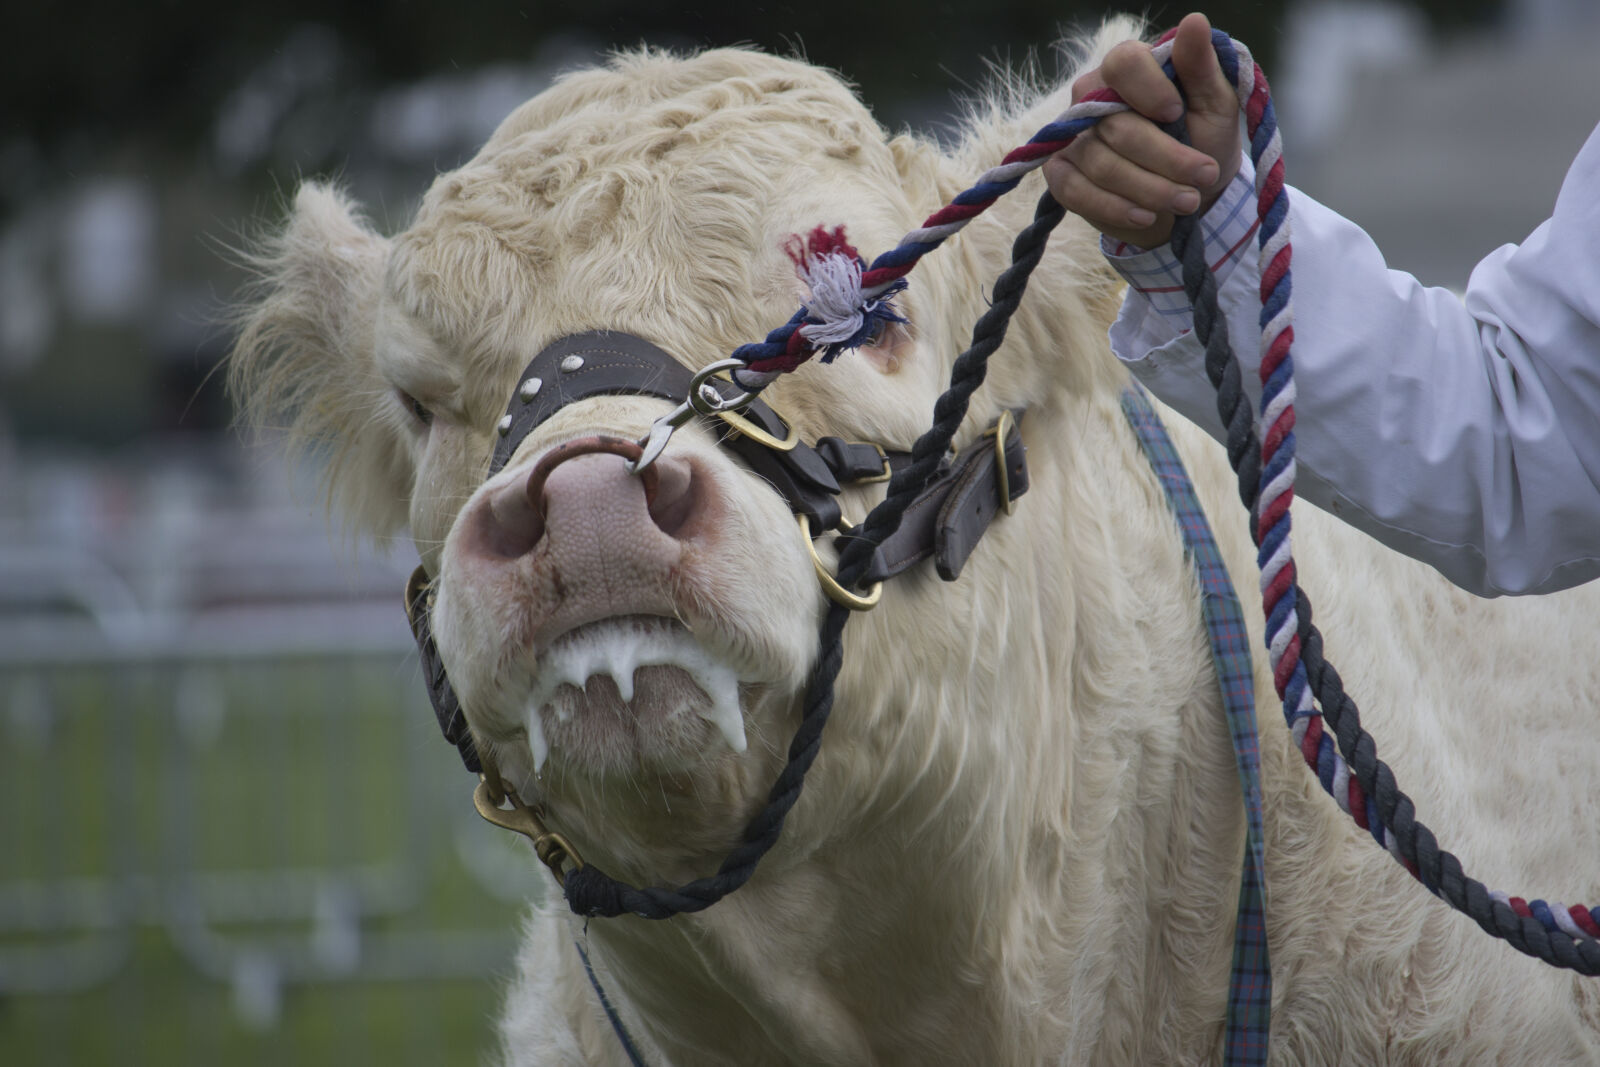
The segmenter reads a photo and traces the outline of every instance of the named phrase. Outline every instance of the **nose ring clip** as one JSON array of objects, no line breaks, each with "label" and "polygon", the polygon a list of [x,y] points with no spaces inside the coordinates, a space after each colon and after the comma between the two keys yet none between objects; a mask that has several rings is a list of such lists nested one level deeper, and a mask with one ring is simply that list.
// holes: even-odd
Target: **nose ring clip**
[{"label": "nose ring clip", "polygon": [[711,417],[741,411],[756,399],[757,393],[745,392],[726,398],[709,380],[719,372],[741,369],[746,365],[738,359],[726,359],[711,363],[693,376],[686,399],[675,408],[655,421],[647,435],[638,442],[642,450],[642,456],[626,465],[630,473],[638,474],[651,465],[663,450],[674,432],[696,414]]}]

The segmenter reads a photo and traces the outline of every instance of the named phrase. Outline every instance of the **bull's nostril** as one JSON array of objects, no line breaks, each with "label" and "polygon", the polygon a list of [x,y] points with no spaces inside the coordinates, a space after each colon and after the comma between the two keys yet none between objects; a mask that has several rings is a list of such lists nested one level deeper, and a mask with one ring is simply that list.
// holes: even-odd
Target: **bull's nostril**
[{"label": "bull's nostril", "polygon": [[657,472],[656,483],[653,487],[647,486],[647,507],[651,519],[660,530],[670,536],[678,536],[694,512],[694,481],[690,463],[676,457],[662,456],[643,473]]},{"label": "bull's nostril", "polygon": [[534,494],[533,475],[529,479],[510,482],[490,494],[487,503],[487,521],[483,522],[484,547],[503,558],[516,558],[532,551],[544,534],[545,520],[541,498]]},{"label": "bull's nostril", "polygon": [[681,538],[696,509],[697,492],[690,462],[668,455],[636,474],[628,471],[624,461],[637,461],[642,449],[633,441],[597,435],[566,442],[545,452],[524,477],[515,478],[487,493],[474,515],[470,552],[511,560],[534,552],[546,541],[552,553],[563,553],[562,541],[584,542],[596,530],[613,534],[630,523],[640,532],[650,527],[673,538]]}]

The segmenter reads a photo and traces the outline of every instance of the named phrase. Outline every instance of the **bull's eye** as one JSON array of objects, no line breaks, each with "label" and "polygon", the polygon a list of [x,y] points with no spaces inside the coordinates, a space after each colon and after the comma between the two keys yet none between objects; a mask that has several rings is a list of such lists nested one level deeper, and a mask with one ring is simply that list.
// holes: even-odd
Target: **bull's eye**
[{"label": "bull's eye", "polygon": [[433,413],[412,395],[402,390],[397,390],[399,398],[403,406],[424,426],[430,426],[433,420]]},{"label": "bull's eye", "polygon": [[876,317],[871,320],[869,333],[862,343],[861,347],[876,347],[884,341],[890,325],[890,320],[880,317]]},{"label": "bull's eye", "polygon": [[894,350],[907,337],[905,321],[883,316],[872,316],[870,332],[860,346],[864,348],[882,348],[886,350]]}]

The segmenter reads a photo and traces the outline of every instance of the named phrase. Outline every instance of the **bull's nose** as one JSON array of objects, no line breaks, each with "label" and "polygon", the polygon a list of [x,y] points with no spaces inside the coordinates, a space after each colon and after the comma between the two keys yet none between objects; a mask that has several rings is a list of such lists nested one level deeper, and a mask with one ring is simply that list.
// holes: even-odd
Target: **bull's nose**
[{"label": "bull's nose", "polygon": [[559,556],[597,556],[602,547],[652,556],[677,554],[675,541],[693,512],[694,480],[689,462],[666,454],[638,475],[628,472],[627,462],[638,458],[639,446],[631,441],[607,437],[588,437],[565,443],[544,454],[524,478],[513,479],[487,495],[486,506],[475,516],[478,536],[469,539],[478,551],[509,560],[532,552],[548,537],[547,551]]}]

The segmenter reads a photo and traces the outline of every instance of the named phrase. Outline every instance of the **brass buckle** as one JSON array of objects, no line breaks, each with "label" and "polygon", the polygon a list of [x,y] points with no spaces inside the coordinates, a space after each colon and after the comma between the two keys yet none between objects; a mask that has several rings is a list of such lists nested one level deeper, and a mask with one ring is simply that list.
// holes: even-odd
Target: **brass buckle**
[{"label": "brass buckle", "polygon": [[787,426],[787,434],[782,440],[769,433],[737,411],[723,410],[715,413],[731,430],[771,450],[782,452],[792,451],[799,443],[800,437],[797,427],[779,415],[779,419]]},{"label": "brass buckle", "polygon": [[[781,439],[771,434],[741,414],[744,404],[736,409],[719,409],[712,414],[725,422],[729,429],[770,450],[782,452],[792,451],[801,440],[796,424],[773,409],[773,413],[787,429],[786,435]],[[718,370],[714,376],[724,381],[733,382],[730,371]]]},{"label": "brass buckle", "polygon": [[[562,834],[547,828],[536,809],[525,806],[513,790],[502,791],[490,783],[489,775],[481,775],[473,796],[475,809],[487,822],[529,838],[539,859],[553,874],[559,884],[564,886],[566,861],[570,860],[574,870],[582,869],[585,865],[576,850]],[[510,801],[511,809],[500,808],[500,800]]]},{"label": "brass buckle", "polygon": [[430,581],[424,567],[419,564],[414,570],[408,579],[404,595],[404,607],[407,619],[414,632],[418,622],[415,617],[414,606],[419,596],[429,585]]},{"label": "brass buckle", "polygon": [[857,479],[852,483],[857,485],[881,483],[889,481],[893,473],[885,450],[882,445],[875,442],[852,442],[852,444],[865,444],[875,449],[879,456],[882,467],[882,472],[871,477]]},{"label": "brass buckle", "polygon": [[799,512],[796,517],[803,542],[812,562],[815,572],[826,595],[836,603],[852,611],[865,612],[876,606],[880,602],[883,582],[879,581],[864,595],[855,594],[844,588],[828,570],[818,555],[811,536],[809,517]]},{"label": "brass buckle", "polygon": [[1006,465],[1007,459],[1005,443],[1010,430],[1014,425],[1015,421],[1010,409],[1003,409],[993,426],[983,432],[982,436],[995,438],[995,458],[1000,494],[1000,501],[1004,511],[1008,515],[1013,514],[1014,504],[1009,492],[1009,479]]}]

